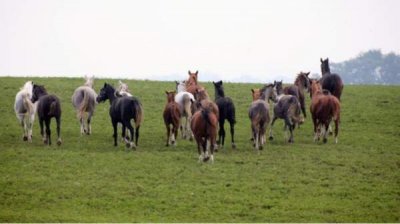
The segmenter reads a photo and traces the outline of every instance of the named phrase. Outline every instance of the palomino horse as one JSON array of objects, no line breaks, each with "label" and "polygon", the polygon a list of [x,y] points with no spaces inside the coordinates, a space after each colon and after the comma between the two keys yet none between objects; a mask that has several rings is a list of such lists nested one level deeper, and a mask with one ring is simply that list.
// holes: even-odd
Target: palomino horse
[{"label": "palomino horse", "polygon": [[299,101],[296,97],[292,95],[280,94],[277,98],[277,102],[274,106],[274,113],[270,128],[269,139],[269,140],[273,140],[273,138],[272,129],[275,121],[279,118],[284,119],[285,125],[285,130],[289,129],[290,133],[290,136],[288,141],[289,143],[293,143],[294,142],[293,135],[293,131],[295,127],[295,125],[303,122],[302,118],[300,116],[301,111],[301,107]]},{"label": "palomino horse", "polygon": [[[50,126],[51,118],[55,117],[57,126],[57,134],[58,138],[57,143],[59,146],[62,143],[60,135],[61,115],[61,108],[60,101],[58,97],[54,95],[49,95],[44,87],[45,86],[35,85],[34,84],[33,89],[32,102],[34,103],[38,101],[37,107],[37,111],[39,120],[40,128],[43,141],[46,144],[51,145],[51,133]],[[45,132],[44,134],[43,121],[45,124]]]},{"label": "palomino horse", "polygon": [[270,121],[269,109],[269,105],[267,100],[272,99],[270,100],[276,101],[276,94],[274,91],[274,84],[270,84],[265,86],[260,90],[256,90],[252,89],[253,101],[249,109],[249,116],[251,123],[252,136],[253,142],[253,146],[257,149],[261,150],[265,142],[265,136],[266,128]]},{"label": "palomino horse", "polygon": [[338,74],[331,73],[330,70],[329,64],[329,60],[328,58],[324,60],[322,58],[320,59],[321,63],[321,72],[322,76],[320,80],[319,81],[321,85],[322,89],[328,90],[329,92],[340,100],[344,85],[343,84],[342,80]]},{"label": "palomino horse", "polygon": [[[212,163],[214,160],[213,154],[216,141],[218,118],[214,112],[209,108],[201,108],[195,112],[191,121],[191,128],[193,132],[197,145],[199,157],[199,161],[206,161],[210,159]],[[210,155],[208,155],[207,146],[208,144],[210,148]]]},{"label": "palomino horse", "polygon": [[311,113],[314,126],[314,141],[318,140],[323,133],[323,142],[326,143],[327,141],[328,128],[331,121],[333,119],[335,123],[335,132],[334,130],[335,138],[335,144],[339,140],[337,139],[340,120],[340,103],[338,99],[334,96],[329,93],[328,94],[324,94],[320,85],[319,81],[313,80],[311,82],[311,95],[312,95],[310,111]]},{"label": "palomino horse", "polygon": [[[166,127],[167,131],[167,141],[166,146],[170,146],[170,143],[175,146],[177,137],[178,129],[180,125],[180,115],[181,117],[179,104],[174,101],[176,93],[175,91],[170,92],[166,91],[167,99],[167,103],[166,105],[163,113],[164,123]],[[172,126],[172,132],[171,129],[171,124]]]},{"label": "palomino horse", "polygon": [[187,138],[192,139],[193,135],[190,128],[190,124],[192,117],[192,106],[195,101],[194,95],[186,91],[186,86],[185,81],[180,81],[182,82],[176,82],[176,85],[177,93],[175,96],[175,102],[179,104],[181,117],[182,119],[183,117],[185,122],[181,122],[180,125],[181,132],[182,136],[183,139]]},{"label": "palomino horse", "polygon": [[19,121],[23,129],[23,140],[26,141],[32,142],[32,131],[35,115],[36,108],[35,107],[36,105],[31,102],[32,93],[33,89],[33,82],[28,80],[16,95],[15,99],[14,110]]},{"label": "palomino horse", "polygon": [[[117,146],[117,124],[122,122],[122,136],[126,143],[126,147],[130,148],[134,148],[138,145],[139,133],[140,126],[143,120],[143,112],[141,104],[137,98],[133,97],[124,96],[120,97],[115,97],[115,89],[109,84],[105,83],[98,96],[96,99],[97,102],[103,102],[108,99],[110,102],[110,108],[109,112],[113,127],[114,133],[113,135],[114,139],[114,146]],[[130,140],[125,138],[125,130],[127,127],[130,132]],[[136,135],[131,123],[131,119],[133,119],[135,123]],[[135,144],[134,141],[134,134],[135,136]]]},{"label": "palomino horse", "polygon": [[[296,96],[300,103],[302,112],[304,116],[305,117],[306,117],[305,100],[304,94],[304,90],[309,91],[309,80],[308,75],[309,77],[310,72],[306,73],[302,72],[300,72],[296,77],[294,84],[290,86],[283,88],[283,92],[284,94]],[[276,90],[278,91],[279,86]]]},{"label": "palomino horse", "polygon": [[219,112],[219,128],[217,144],[221,144],[223,148],[224,147],[225,135],[224,124],[227,119],[230,124],[231,142],[232,148],[236,148],[236,146],[234,140],[234,124],[236,123],[235,116],[235,107],[231,98],[229,97],[225,97],[223,86],[223,82],[221,81],[217,81],[219,82],[213,82],[215,89],[215,103],[217,104]]},{"label": "palomino horse", "polygon": [[132,97],[132,95],[127,84],[122,82],[123,81],[119,80],[119,85],[117,89],[116,94],[118,96],[127,96]]},{"label": "palomino horse", "polygon": [[[86,81],[84,85],[77,88],[74,92],[72,96],[72,103],[77,112],[77,116],[79,120],[80,124],[80,129],[81,135],[85,133],[88,135],[92,134],[91,133],[91,119],[93,115],[95,109],[96,103],[96,99],[97,95],[93,87],[94,76],[91,77],[85,76]],[[84,121],[85,117],[85,113],[87,113],[87,118],[86,129],[85,127],[85,123]]]}]

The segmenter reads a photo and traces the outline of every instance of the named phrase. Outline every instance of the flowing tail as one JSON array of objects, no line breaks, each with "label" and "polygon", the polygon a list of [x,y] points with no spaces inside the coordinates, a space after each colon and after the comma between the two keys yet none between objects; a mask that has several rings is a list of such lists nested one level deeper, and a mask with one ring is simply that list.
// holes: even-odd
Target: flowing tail
[{"label": "flowing tail", "polygon": [[24,107],[26,108],[29,114],[35,113],[34,112],[34,106],[30,99],[29,100],[29,95],[28,93],[24,93],[22,96],[23,102]]},{"label": "flowing tail", "polygon": [[184,95],[182,99],[183,104],[184,108],[184,114],[188,115],[186,116],[190,118],[192,117],[192,112],[191,108],[192,102],[189,96],[188,95]]},{"label": "flowing tail", "polygon": [[85,112],[88,108],[89,102],[89,94],[88,94],[84,91],[83,90],[83,95],[84,95],[83,99],[79,107],[77,117],[78,115],[78,119],[79,118],[83,117]]},{"label": "flowing tail", "polygon": [[136,111],[134,119],[135,121],[135,126],[136,128],[140,127],[140,126],[143,121],[144,117],[143,110],[142,106],[139,101],[135,100],[133,102],[134,109],[135,107],[135,113]]},{"label": "flowing tail", "polygon": [[57,114],[55,113],[56,111],[57,105],[57,101],[54,100],[50,105],[50,109],[48,114],[49,116]]}]

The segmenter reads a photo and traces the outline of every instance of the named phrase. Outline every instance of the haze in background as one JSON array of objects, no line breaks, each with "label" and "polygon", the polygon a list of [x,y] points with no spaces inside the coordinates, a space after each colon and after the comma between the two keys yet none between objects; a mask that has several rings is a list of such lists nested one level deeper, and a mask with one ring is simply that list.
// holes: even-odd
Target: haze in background
[{"label": "haze in background", "polygon": [[236,82],[267,82],[282,78],[286,82],[293,82],[294,76],[300,71],[311,71],[311,73],[320,73],[319,62],[320,57],[329,57],[332,62],[339,62],[356,56],[361,52],[371,49],[380,49],[384,52],[400,52],[400,31],[399,27],[400,15],[400,0],[345,0],[339,1],[301,0],[285,1],[251,0],[247,1],[219,0],[190,1],[186,0],[149,0],[143,1],[125,0],[31,0],[0,0],[0,76],[82,76],[86,74],[93,74],[98,77],[162,80],[173,80],[186,79],[188,70],[199,70],[200,81],[222,80]]}]

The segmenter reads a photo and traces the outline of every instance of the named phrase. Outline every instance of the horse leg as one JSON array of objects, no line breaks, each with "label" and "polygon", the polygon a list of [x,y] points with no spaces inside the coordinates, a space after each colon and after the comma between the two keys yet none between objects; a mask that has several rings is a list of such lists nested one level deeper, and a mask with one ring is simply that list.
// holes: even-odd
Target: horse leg
[{"label": "horse leg", "polygon": [[167,135],[166,147],[167,146],[169,146],[170,142],[170,137],[171,133],[170,135],[171,130],[170,129],[170,125],[166,123]]},{"label": "horse leg", "polygon": [[225,135],[224,124],[224,119],[221,119],[219,122],[219,128],[218,139],[217,143],[218,145],[221,144],[222,149],[224,146]]},{"label": "horse leg", "polygon": [[124,122],[124,126],[129,130],[130,134],[130,140],[126,140],[126,147],[129,148],[136,148],[136,145],[134,143],[134,129],[131,124],[130,120],[128,120]]},{"label": "horse leg", "polygon": [[186,129],[189,136],[189,140],[192,141],[193,141],[194,135],[193,137],[193,133],[190,126],[191,121],[192,117],[188,117],[186,121]]},{"label": "horse leg", "polygon": [[29,125],[28,132],[28,141],[31,142],[32,142],[32,131],[34,122],[35,114],[34,112],[30,114],[28,120],[29,118],[28,127]]},{"label": "horse leg", "polygon": [[43,123],[44,121],[43,119],[39,117],[40,132],[40,133],[42,137],[42,141],[46,144],[47,142],[44,131]]},{"label": "horse leg", "polygon": [[79,116],[80,128],[80,132],[82,136],[85,132],[84,125],[84,120],[81,114]]},{"label": "horse leg", "polygon": [[172,137],[171,141],[174,147],[175,145],[176,147],[176,141],[178,130],[179,124],[177,123],[175,124],[173,124],[172,127],[172,134],[171,138]]},{"label": "horse leg", "polygon": [[273,134],[273,130],[272,132],[273,126],[275,122],[278,118],[278,116],[277,118],[274,114],[274,116],[271,123],[270,128],[269,136],[269,140],[273,140],[274,139]]},{"label": "horse leg", "polygon": [[339,143],[338,142],[338,138],[339,124],[339,119],[336,119],[334,120],[335,124],[335,144]]},{"label": "horse leg", "polygon": [[137,126],[136,129],[135,138],[135,142],[137,148],[138,145],[139,133],[140,127],[141,126]]},{"label": "horse leg", "polygon": [[50,122],[50,118],[46,118],[48,119],[45,119],[46,132],[47,138],[47,142],[44,143],[48,143],[48,145],[51,145],[51,137]]},{"label": "horse leg", "polygon": [[117,122],[113,120],[112,119],[113,131],[114,145],[115,146],[117,146]]},{"label": "horse leg", "polygon": [[234,139],[234,124],[235,124],[233,120],[230,120],[232,121],[228,121],[230,122],[230,126],[231,140],[231,144],[233,149],[237,148],[236,147],[236,145]]},{"label": "horse leg", "polygon": [[327,143],[327,136],[329,132],[329,130],[330,122],[327,122],[323,125],[321,125],[324,131],[323,136],[323,143]]},{"label": "horse leg", "polygon": [[57,117],[56,118],[56,126],[58,139],[57,140],[57,145],[61,145],[62,143],[60,135],[60,129],[61,121],[61,117],[59,116]]},{"label": "horse leg", "polygon": [[126,127],[122,122],[122,126],[121,130],[122,132],[121,137],[122,135],[122,140],[120,141],[125,142],[127,141],[126,134]]},{"label": "horse leg", "polygon": [[288,140],[289,143],[293,143],[294,142],[293,139],[293,125],[291,121],[288,117],[287,115],[285,118],[285,125],[288,129],[289,127],[290,135],[290,136]]},{"label": "horse leg", "polygon": [[92,112],[88,112],[87,125],[87,133],[85,134],[90,135],[91,133],[91,119],[93,115],[93,112],[91,111]]},{"label": "horse leg", "polygon": [[[181,136],[182,139],[185,139],[185,136],[183,128],[183,123],[185,122],[180,122],[180,126]],[[182,118],[181,119],[182,121]]]},{"label": "horse leg", "polygon": [[23,130],[23,141],[27,141],[28,139],[28,137],[26,133],[26,129],[25,118],[24,120],[25,115],[21,113],[19,113],[18,112],[17,117],[21,126]]}]

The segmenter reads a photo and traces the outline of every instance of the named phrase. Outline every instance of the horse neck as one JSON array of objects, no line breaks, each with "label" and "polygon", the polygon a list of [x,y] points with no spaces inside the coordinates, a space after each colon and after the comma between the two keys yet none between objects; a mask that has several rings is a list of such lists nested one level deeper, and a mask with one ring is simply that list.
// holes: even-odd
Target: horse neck
[{"label": "horse neck", "polygon": [[226,97],[225,96],[223,89],[219,88],[216,88],[215,91],[215,99]]},{"label": "horse neck", "polygon": [[186,92],[186,86],[182,85],[178,85],[177,88],[177,92]]},{"label": "horse neck", "polygon": [[330,68],[329,64],[327,65],[325,67],[325,65],[321,67],[321,74],[323,75],[327,74],[331,74]]},{"label": "horse neck", "polygon": [[114,91],[108,91],[107,94],[108,98],[110,102],[111,105],[117,97],[114,95]]}]

